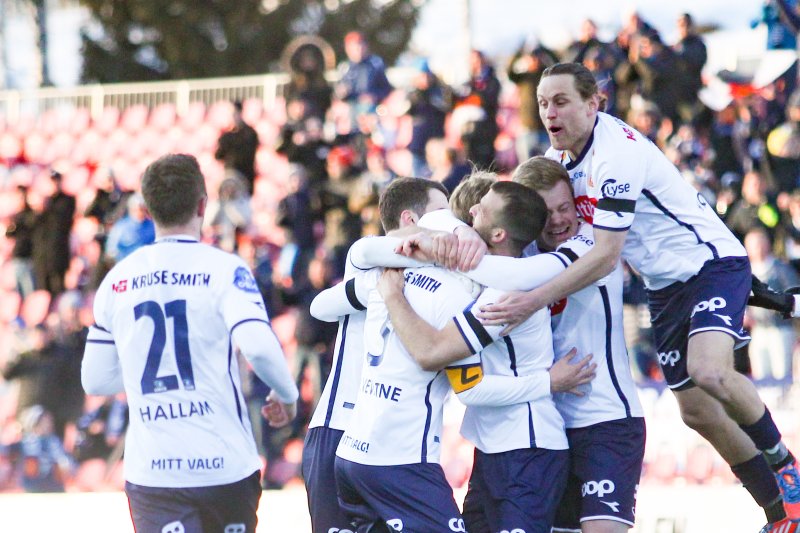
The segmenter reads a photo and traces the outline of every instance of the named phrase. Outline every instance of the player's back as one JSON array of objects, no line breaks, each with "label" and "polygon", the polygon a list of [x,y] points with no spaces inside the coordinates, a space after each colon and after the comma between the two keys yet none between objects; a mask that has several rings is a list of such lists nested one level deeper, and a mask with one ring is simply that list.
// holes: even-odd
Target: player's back
[{"label": "player's back", "polygon": [[218,485],[240,480],[260,467],[241,390],[238,361],[231,342],[231,332],[238,324],[251,320],[268,320],[260,294],[249,270],[240,258],[189,239],[161,239],[154,244],[141,248],[114,267],[105,278],[96,296],[94,321],[113,336],[120,362],[130,410],[130,420],[125,453],[126,479],[139,485],[175,487]]},{"label": "player's back", "polygon": [[[365,358],[362,369],[362,377],[352,421],[340,443],[337,455],[345,459],[362,464],[377,465],[390,465],[438,462],[442,421],[442,404],[451,387],[443,371],[423,371],[408,353],[392,328],[385,305],[377,291],[373,290],[370,295],[364,331]],[[437,329],[442,328],[453,316],[470,303],[472,297],[459,276],[438,267],[406,268],[404,293],[414,311]]]}]

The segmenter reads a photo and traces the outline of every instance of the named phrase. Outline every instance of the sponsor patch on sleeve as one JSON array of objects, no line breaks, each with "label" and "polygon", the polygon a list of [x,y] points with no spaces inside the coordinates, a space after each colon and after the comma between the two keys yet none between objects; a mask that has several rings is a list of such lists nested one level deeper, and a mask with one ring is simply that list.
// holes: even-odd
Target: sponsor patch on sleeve
[{"label": "sponsor patch on sleeve", "polygon": [[480,362],[472,364],[446,368],[446,373],[452,389],[457,394],[463,392],[472,388],[482,381],[483,375],[483,370]]},{"label": "sponsor patch on sleeve", "polygon": [[247,268],[240,266],[235,269],[233,283],[235,287],[245,292],[252,293],[259,293],[259,289],[255,280],[251,273]]}]

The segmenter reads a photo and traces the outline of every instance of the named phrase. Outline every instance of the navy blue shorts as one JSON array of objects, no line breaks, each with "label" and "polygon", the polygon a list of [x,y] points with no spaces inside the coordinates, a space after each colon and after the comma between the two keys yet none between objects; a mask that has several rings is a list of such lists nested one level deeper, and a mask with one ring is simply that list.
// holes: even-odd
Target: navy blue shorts
[{"label": "navy blue shorts", "polygon": [[126,482],[125,487],[135,531],[141,533],[255,533],[257,521],[256,513],[262,492],[260,481],[260,472],[257,471],[247,478],[231,484],[205,487],[175,488],[147,487]]},{"label": "navy blue shorts", "polygon": [[676,282],[660,290],[648,291],[648,300],[655,343],[660,365],[668,386],[675,390],[683,390],[695,386],[688,375],[687,360],[688,339],[691,335],[705,331],[722,331],[734,337],[736,349],[748,343],[750,338],[743,328],[743,318],[751,288],[751,272],[748,257],[729,257],[707,262],[697,275],[684,282]]},{"label": "navy blue shorts", "polygon": [[554,531],[581,531],[581,522],[593,520],[612,520],[634,526],[636,494],[641,476],[646,434],[644,418],[626,418],[596,424],[582,428],[567,429],[570,451],[570,472],[566,490],[558,508]]},{"label": "navy blue shorts", "polygon": [[401,531],[407,533],[455,532],[466,533],[463,519],[453,497],[453,492],[447,481],[440,464],[434,463],[382,466],[362,465],[337,457],[335,463],[336,478],[340,505],[345,511],[358,531],[368,531],[372,533]]},{"label": "navy blue shorts", "polygon": [[493,454],[486,454],[477,449],[464,509],[465,522],[470,533],[506,531],[523,531],[527,533],[550,533],[558,505],[566,485],[569,465],[569,451],[562,450],[532,449],[528,448]]},{"label": "navy blue shorts", "polygon": [[323,427],[316,427],[308,430],[305,440],[302,461],[302,471],[305,483],[313,533],[328,533],[332,530],[342,533],[352,533],[350,521],[339,505],[337,494],[334,467],[335,453],[344,431]]}]

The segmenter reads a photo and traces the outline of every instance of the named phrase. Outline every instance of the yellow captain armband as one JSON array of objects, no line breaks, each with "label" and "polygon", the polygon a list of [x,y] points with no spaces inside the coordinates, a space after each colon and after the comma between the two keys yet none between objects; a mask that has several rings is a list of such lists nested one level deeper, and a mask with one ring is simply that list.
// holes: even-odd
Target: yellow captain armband
[{"label": "yellow captain armband", "polygon": [[452,389],[457,394],[463,392],[472,388],[482,381],[483,377],[483,369],[480,363],[475,363],[456,367],[449,367],[445,369]]}]

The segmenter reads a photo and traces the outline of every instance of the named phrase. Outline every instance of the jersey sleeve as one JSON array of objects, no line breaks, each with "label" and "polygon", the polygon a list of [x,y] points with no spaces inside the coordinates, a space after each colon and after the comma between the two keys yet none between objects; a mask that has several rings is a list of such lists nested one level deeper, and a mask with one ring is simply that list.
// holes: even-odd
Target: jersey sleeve
[{"label": "jersey sleeve", "polygon": [[335,322],[342,316],[366,310],[370,291],[376,286],[379,269],[357,272],[353,277],[321,292],[313,300],[310,307],[310,314],[319,320],[327,322]]},{"label": "jersey sleeve", "polygon": [[504,376],[484,374],[479,353],[475,354],[445,369],[448,380],[458,399],[467,406],[503,406],[535,401],[550,395],[550,379],[548,371],[541,371],[525,376]]},{"label": "jersey sleeve", "polygon": [[[595,182],[597,202],[593,218],[593,226],[608,231],[627,231],[633,223],[636,201],[642,193],[646,174],[643,159],[647,152],[644,146],[637,146],[650,141],[630,130],[626,134],[624,130],[625,135],[614,136],[614,141],[622,149],[601,152],[605,155],[596,165],[592,172]],[[600,155],[599,150],[594,157]]]},{"label": "jersey sleeve", "polygon": [[402,243],[402,239],[389,236],[371,236],[361,238],[352,245],[348,253],[348,263],[353,266],[356,271],[363,271],[375,267],[405,268],[426,265],[419,261],[394,252],[397,247]]},{"label": "jersey sleeve", "polygon": [[222,277],[220,291],[220,309],[228,331],[232,332],[237,326],[252,321],[257,321],[269,324],[269,320],[263,299],[251,271],[242,260],[233,261],[232,267],[227,275],[227,279]]},{"label": "jersey sleeve", "polygon": [[95,323],[89,328],[81,368],[81,381],[85,391],[89,394],[98,395],[111,395],[124,390],[121,366],[111,330],[111,321],[109,305],[109,282],[104,281],[98,289],[95,296],[93,308]]},{"label": "jersey sleeve", "polygon": [[450,233],[454,232],[457,227],[468,225],[459,219],[448,209],[439,209],[423,215],[418,222],[419,226],[427,229],[446,232]]},{"label": "jersey sleeve", "polygon": [[456,325],[471,353],[476,354],[488,346],[500,337],[500,332],[504,329],[505,325],[487,326],[481,323],[474,313],[482,306],[490,304],[497,300],[504,292],[493,288],[486,288],[482,294],[459,314],[453,317]]},{"label": "jersey sleeve", "polygon": [[572,262],[567,256],[557,251],[521,258],[488,255],[484,256],[476,269],[462,273],[482,285],[506,291],[531,290],[547,282],[563,271]]}]

